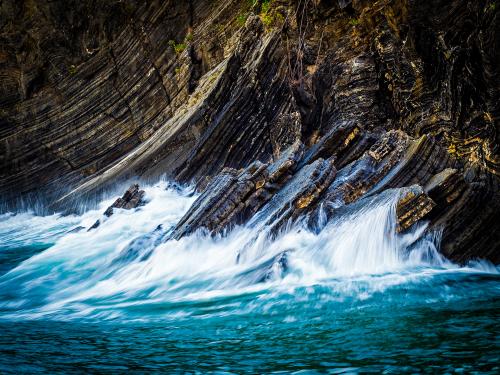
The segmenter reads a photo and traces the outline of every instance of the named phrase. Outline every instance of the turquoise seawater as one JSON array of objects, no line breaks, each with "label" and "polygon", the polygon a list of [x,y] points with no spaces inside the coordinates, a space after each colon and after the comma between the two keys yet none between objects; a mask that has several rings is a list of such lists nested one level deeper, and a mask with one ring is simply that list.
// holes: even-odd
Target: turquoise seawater
[{"label": "turquoise seawater", "polygon": [[[148,204],[134,211],[118,210],[95,231],[69,231],[79,226],[90,227],[113,199],[103,201],[98,208],[77,216],[39,216],[29,213],[8,213],[0,216],[0,374],[63,373],[258,373],[500,373],[500,270],[481,260],[465,266],[455,265],[438,255],[439,233],[425,234],[424,227],[417,227],[405,235],[395,234],[394,211],[395,192],[364,201],[312,232],[299,223],[291,224],[278,238],[268,239],[264,227],[239,227],[222,237],[212,238],[200,232],[181,240],[150,244],[145,239],[160,223],[166,231],[182,217],[196,197],[162,183],[146,188]],[[286,266],[272,260],[286,252]]]}]

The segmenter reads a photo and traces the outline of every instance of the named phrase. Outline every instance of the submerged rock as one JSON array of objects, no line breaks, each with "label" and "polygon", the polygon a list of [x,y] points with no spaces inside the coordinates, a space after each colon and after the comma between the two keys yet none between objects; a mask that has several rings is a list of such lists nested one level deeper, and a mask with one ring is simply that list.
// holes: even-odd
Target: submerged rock
[{"label": "submerged rock", "polygon": [[66,232],[69,233],[77,233],[81,232],[81,231],[86,229],[86,228],[82,226],[78,226]]},{"label": "submerged rock", "polygon": [[128,263],[132,262],[138,259],[141,260],[145,260],[149,258],[153,251],[162,241],[171,228],[169,230],[165,230],[161,224],[154,231],[134,239],[121,251],[117,258],[113,259],[112,265]]},{"label": "submerged rock", "polygon": [[263,283],[282,278],[287,272],[289,267],[288,260],[290,251],[286,250],[272,257],[267,259],[238,275],[242,279],[251,284]]}]

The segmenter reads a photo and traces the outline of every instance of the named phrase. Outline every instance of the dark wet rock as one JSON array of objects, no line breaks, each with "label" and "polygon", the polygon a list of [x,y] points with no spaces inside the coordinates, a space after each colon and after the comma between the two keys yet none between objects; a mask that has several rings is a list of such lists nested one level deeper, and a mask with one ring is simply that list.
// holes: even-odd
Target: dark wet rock
[{"label": "dark wet rock", "polygon": [[101,220],[99,219],[86,231],[92,231],[90,230],[96,229],[100,226],[101,222]]},{"label": "dark wet rock", "polygon": [[444,210],[459,198],[467,187],[463,174],[458,171],[457,169],[447,168],[432,177],[425,187],[426,194],[437,204],[437,208],[434,211],[434,215]]},{"label": "dark wet rock", "polygon": [[[172,236],[174,238],[178,239],[187,234],[191,233],[195,230],[201,227],[215,227],[216,224],[212,224],[213,220],[219,220],[214,214],[214,218],[210,222],[213,213],[220,209],[220,205],[225,204],[223,208],[227,207],[228,201],[228,197],[236,187],[238,180],[237,172],[233,169],[228,169],[222,171],[209,185],[204,192],[193,204],[189,210],[179,222]],[[243,181],[241,185],[245,186],[245,182],[252,183],[249,181]],[[234,208],[236,204],[232,203],[231,207]],[[253,168],[250,168],[255,172],[258,171]],[[259,165],[253,165],[258,169]],[[248,173],[246,176],[251,177]]]},{"label": "dark wet rock", "polygon": [[272,198],[252,219],[248,224],[252,226],[258,226],[263,225],[268,226],[271,232],[275,232],[281,228],[290,220],[295,220],[303,213],[318,202],[319,199],[334,179],[337,172],[333,164],[333,160],[323,160],[321,158],[299,170]]},{"label": "dark wet rock", "polygon": [[447,168],[457,165],[456,160],[450,156],[434,138],[426,135],[424,135],[418,139],[411,142],[399,161],[391,170],[374,188],[372,193],[379,192],[384,189],[407,186],[414,184],[424,185],[437,173]]},{"label": "dark wet rock", "polygon": [[466,175],[454,170],[446,170],[431,180],[426,188],[429,194],[438,204],[435,211],[431,212],[433,228],[443,231],[441,251],[450,259],[463,263],[471,259],[488,259],[496,264],[500,264],[500,232],[499,228],[500,216],[499,184],[498,179],[480,169],[466,171]]},{"label": "dark wet rock", "polygon": [[202,195],[195,201],[190,209],[179,222],[171,238],[178,239],[201,228],[208,230],[214,234],[219,233],[230,226],[243,223],[263,206],[290,178],[294,171],[298,161],[302,154],[303,146],[299,141],[290,147],[274,162],[270,164],[264,164],[260,162],[254,162],[247,168],[239,172],[233,169],[225,169],[209,184]]},{"label": "dark wet rock", "polygon": [[[437,142],[427,136],[423,136],[416,140],[413,140],[401,131],[390,131],[382,136],[375,144],[358,159],[340,170],[335,180],[330,186],[324,197],[325,201],[329,203],[326,208],[329,216],[339,207],[354,202],[366,194],[371,195],[379,193],[390,188],[399,188],[416,184],[423,184],[430,180],[436,172],[453,163],[447,156]],[[402,230],[414,224],[414,218],[407,224],[402,223]]]},{"label": "dark wet rock", "polygon": [[[140,205],[144,204],[143,197],[144,199],[145,192],[139,189],[139,184],[132,184],[126,191],[123,196],[115,200],[113,204],[107,208],[103,214],[105,217],[109,217],[113,215],[114,211],[113,210],[114,208],[123,209],[127,210],[139,207]],[[87,231],[100,227],[101,222],[99,218]]]},{"label": "dark wet rock", "polygon": [[[471,182],[467,180],[461,172],[455,169],[448,168],[433,176],[425,187],[415,186],[406,191],[398,203],[397,207],[398,231],[403,231],[409,228],[415,223],[422,219],[430,223],[430,230],[442,231],[442,239],[441,250],[445,256],[462,264],[471,259],[488,259],[496,264],[500,263],[498,224],[500,203],[498,199],[498,182],[479,170],[479,175],[473,176]],[[481,226],[480,222],[489,224]],[[471,206],[476,209],[470,211]]]},{"label": "dark wet rock", "polygon": [[139,189],[139,184],[132,184],[127,190],[122,197],[117,199],[103,214],[108,217],[113,214],[113,208],[128,209],[136,208],[145,202],[143,200],[145,192]]},{"label": "dark wet rock", "polygon": [[352,203],[373,189],[397,164],[401,159],[410,141],[408,136],[400,131],[391,131],[387,133],[357,160],[346,166],[338,172],[337,177],[328,189],[325,195],[325,201],[330,203],[329,207],[334,208],[346,204]]},{"label": "dark wet rock", "polygon": [[349,156],[345,156],[352,147],[354,145],[358,144],[359,139],[364,133],[360,126],[359,126],[353,122],[341,122],[339,125],[334,127],[311,147],[310,148],[301,161],[300,165],[303,166],[312,162],[319,158],[328,158],[335,155],[335,157],[337,167],[342,159],[347,159]]}]

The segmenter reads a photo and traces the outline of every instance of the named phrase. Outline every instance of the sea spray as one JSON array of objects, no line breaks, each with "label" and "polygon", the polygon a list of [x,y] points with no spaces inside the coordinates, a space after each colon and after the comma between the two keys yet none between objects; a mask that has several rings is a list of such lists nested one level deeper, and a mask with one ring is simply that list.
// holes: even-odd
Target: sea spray
[{"label": "sea spray", "polygon": [[[341,209],[328,221],[320,213],[321,225],[311,231],[304,219],[290,224],[279,233],[270,237],[264,226],[238,226],[226,234],[212,237],[201,230],[179,240],[155,243],[148,256],[124,257],[134,241],[155,232],[155,228],[174,226],[196,198],[191,191],[173,188],[163,182],[146,188],[147,204],[133,211],[118,210],[95,231],[70,232],[72,227],[91,225],[110,202],[102,202],[99,208],[79,216],[24,217],[26,233],[20,242],[42,230],[53,236],[53,246],[23,262],[0,278],[0,315],[14,317],[51,317],[68,319],[85,317],[124,318],[134,316],[131,312],[142,306],[143,316],[172,314],[171,303],[194,303],[273,290],[278,292],[310,285],[325,285],[332,289],[333,296],[365,298],[373,293],[402,283],[413,282],[432,272],[461,269],[441,258],[437,250],[439,233],[427,233],[425,223],[415,226],[403,234],[396,233],[395,206],[401,191],[390,190]],[[3,221],[20,233],[22,228],[15,228],[16,216],[3,215]],[[15,248],[15,238],[5,235],[3,240]],[[496,268],[482,267],[482,272],[496,272]],[[164,305],[164,310],[152,306]]]}]

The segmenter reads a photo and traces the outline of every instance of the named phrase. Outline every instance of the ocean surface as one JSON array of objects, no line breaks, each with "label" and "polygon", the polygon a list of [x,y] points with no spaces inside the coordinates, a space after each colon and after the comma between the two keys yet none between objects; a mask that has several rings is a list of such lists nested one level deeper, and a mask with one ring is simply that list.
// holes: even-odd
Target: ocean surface
[{"label": "ocean surface", "polygon": [[[500,374],[500,269],[484,261],[476,261],[462,267],[449,262],[438,254],[440,233],[426,233],[424,223],[404,235],[396,234],[394,208],[399,191],[395,190],[364,200],[345,209],[329,222],[319,216],[317,228],[309,229],[301,222],[291,223],[275,238],[271,238],[257,220],[215,238],[199,232],[178,241],[155,241],[158,225],[167,234],[197,198],[191,191],[162,182],[146,188],[147,204],[135,210],[116,210],[113,216],[103,220],[102,213],[116,198],[111,196],[81,215],[36,215],[28,211],[0,214],[0,374],[117,373],[312,373],[461,373]],[[97,219],[102,219],[100,227],[89,232],[74,228],[91,226]]]}]

